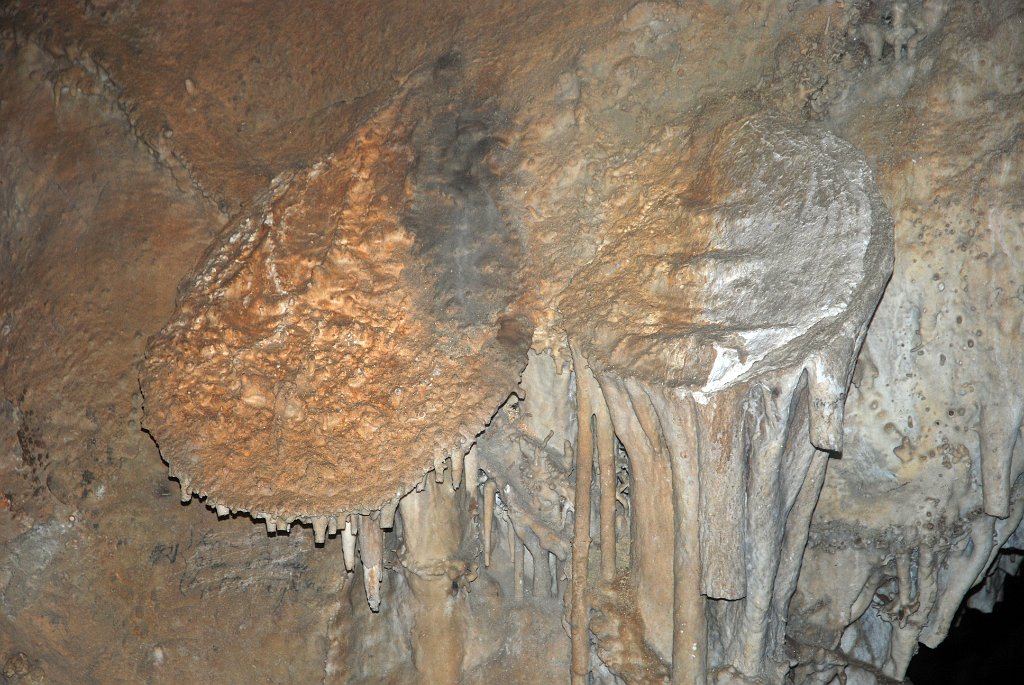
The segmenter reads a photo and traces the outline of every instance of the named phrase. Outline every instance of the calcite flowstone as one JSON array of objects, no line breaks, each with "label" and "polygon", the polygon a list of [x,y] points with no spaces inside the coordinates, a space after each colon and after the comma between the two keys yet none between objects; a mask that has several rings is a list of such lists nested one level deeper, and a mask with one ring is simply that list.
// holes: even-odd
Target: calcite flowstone
[{"label": "calcite flowstone", "polygon": [[[626,214],[605,229],[598,253],[561,297],[570,346],[577,350],[577,384],[593,372],[588,402],[604,410],[630,458],[633,480],[633,565],[638,604],[652,644],[672,666],[673,682],[702,682],[708,673],[775,682],[789,669],[782,627],[796,580],[810,515],[823,479],[826,452],[841,451],[843,406],[856,352],[892,267],[891,223],[866,164],[851,147],[819,129],[793,127],[773,117],[760,116],[728,125],[708,137],[714,140],[691,182],[660,176],[636,185],[644,213]],[[665,144],[661,155],[680,154]]]},{"label": "calcite flowstone", "polygon": [[[533,682],[873,685],[902,681],[919,643],[937,646],[964,607],[991,610],[1024,545],[1021,334],[1024,58],[1021,5],[1014,0],[694,0],[690,2],[412,2],[264,7],[227,0],[202,13],[186,2],[10,1],[0,11],[0,596],[0,660],[17,676],[72,682],[491,683],[496,677]],[[154,440],[181,490],[181,505],[153,446]]]},{"label": "calcite flowstone", "polygon": [[[427,494],[408,493],[430,469],[442,483],[448,456],[456,488],[474,438],[481,446],[466,473],[467,487],[477,490],[477,458],[483,475],[483,565],[490,566],[496,504],[506,532],[512,598],[523,599],[528,548],[533,591],[557,584],[558,562],[568,562],[564,500],[574,513],[569,601],[574,680],[590,672],[588,587],[592,491],[605,584],[616,578],[616,439],[624,446],[632,476],[630,573],[649,642],[678,682],[699,682],[707,676],[778,679],[788,668],[779,627],[795,583],[809,518],[822,479],[826,452],[841,450],[843,406],[856,352],[891,268],[891,224],[866,164],[853,148],[818,126],[795,124],[776,114],[739,115],[724,109],[678,121],[666,107],[660,133],[634,142],[630,127],[604,127],[591,142],[585,125],[509,136],[505,116],[460,89],[460,57],[453,53],[414,77],[340,152],[295,177],[283,177],[237,227],[224,234],[185,287],[175,320],[151,344],[143,379],[148,425],[187,499],[195,490],[222,514],[241,508],[279,530],[296,518],[312,521],[317,542],[330,530],[357,532],[367,601],[378,612],[385,555],[381,528],[391,529],[398,500],[409,497],[402,514],[430,519],[402,526],[404,568],[421,621],[436,610],[435,581],[420,565],[466,567],[465,546],[428,544],[426,529],[473,531],[459,507],[424,508]],[[544,327],[533,347],[552,353],[557,376],[570,355],[576,383],[553,403],[576,407],[575,444],[545,457],[575,463],[573,493],[556,481],[571,478],[564,464],[541,467],[545,437],[527,477],[483,429],[519,380],[535,322]],[[530,195],[530,175],[559,159],[572,141],[593,148],[590,165],[609,164],[596,184],[597,168],[562,174],[556,195]],[[412,645],[418,664],[428,663],[427,631]],[[568,109],[573,89],[539,104]],[[525,390],[527,412],[542,399]],[[611,141],[616,157],[600,152]]]},{"label": "calcite flowstone", "polygon": [[[150,345],[142,378],[148,430],[154,435],[186,500],[195,492],[227,510],[244,510],[281,528],[299,517],[327,526],[328,519],[389,508],[391,518],[398,501],[429,470],[449,459],[459,471],[470,442],[516,385],[532,335],[532,324],[519,308],[519,241],[485,190],[489,172],[480,165],[489,149],[485,121],[449,116],[419,91],[415,82],[359,132],[342,151],[302,173],[281,177],[246,217],[223,234],[185,285],[175,318]],[[423,112],[438,115],[429,123],[416,121]]]}]

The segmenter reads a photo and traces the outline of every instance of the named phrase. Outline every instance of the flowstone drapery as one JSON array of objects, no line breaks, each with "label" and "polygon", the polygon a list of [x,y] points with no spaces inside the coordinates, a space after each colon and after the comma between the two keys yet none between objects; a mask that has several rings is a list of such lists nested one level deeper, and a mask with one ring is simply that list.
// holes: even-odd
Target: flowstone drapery
[{"label": "flowstone drapery", "polygon": [[[511,165],[525,154],[542,167],[564,142],[503,143],[499,113],[440,105],[459,97],[457,54],[420,76],[354,136],[349,147],[299,177],[280,180],[252,216],[225,234],[187,285],[175,320],[151,345],[143,383],[149,427],[188,501],[195,491],[222,515],[247,511],[279,533],[297,519],[312,525],[317,543],[336,533],[357,538],[369,606],[380,611],[385,549],[380,530],[395,530],[415,614],[412,649],[423,677],[456,677],[464,635],[445,621],[450,658],[438,659],[436,614],[456,587],[491,569],[496,507],[512,572],[502,589],[521,601],[527,579],[534,597],[560,594],[569,610],[573,681],[585,682],[593,668],[589,622],[593,588],[618,579],[615,512],[620,505],[616,444],[622,447],[630,484],[625,582],[633,586],[644,638],[678,683],[768,678],[779,683],[790,668],[783,646],[785,619],[828,453],[841,451],[843,408],[855,355],[891,268],[891,224],[866,165],[852,148],[822,129],[762,114],[714,126],[700,120],[688,131],[631,151],[622,140],[621,182],[561,188],[568,202],[589,192],[593,224],[557,229],[538,256],[536,235],[550,230],[550,220],[537,221],[505,187],[518,177]],[[530,430],[491,418],[517,387],[523,398],[514,408],[534,417]],[[591,518],[602,560],[599,580],[589,572]],[[533,360],[551,359],[519,383],[533,330]],[[459,495],[422,484],[425,478],[465,489]],[[464,513],[467,495],[478,508],[476,517]],[[559,217],[568,207],[555,205],[541,212]]]}]

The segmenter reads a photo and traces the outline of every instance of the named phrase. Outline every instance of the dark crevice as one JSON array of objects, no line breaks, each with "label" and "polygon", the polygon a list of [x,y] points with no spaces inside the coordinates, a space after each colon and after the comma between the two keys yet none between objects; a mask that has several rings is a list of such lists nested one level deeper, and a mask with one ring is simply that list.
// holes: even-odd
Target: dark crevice
[{"label": "dark crevice", "polygon": [[934,650],[920,644],[918,655],[913,658],[907,672],[907,679],[915,685],[975,685],[981,683],[1015,683],[1024,681],[1024,675],[1018,662],[1024,639],[1024,580],[1019,573],[1006,579],[1003,600],[996,604],[991,615],[966,607],[966,598],[956,621],[947,638]]}]

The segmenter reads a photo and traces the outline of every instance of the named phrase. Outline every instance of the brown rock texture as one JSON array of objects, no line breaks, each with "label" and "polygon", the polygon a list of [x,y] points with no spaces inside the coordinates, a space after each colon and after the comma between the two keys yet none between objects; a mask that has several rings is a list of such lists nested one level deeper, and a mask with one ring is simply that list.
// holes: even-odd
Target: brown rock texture
[{"label": "brown rock texture", "polygon": [[918,644],[938,645],[967,606],[990,612],[1024,545],[1020,305],[1024,179],[1024,13],[1016,0],[696,0],[692,2],[289,2],[10,1],[0,13],[0,683],[445,683],[536,682],[886,685],[903,680]]},{"label": "brown rock texture", "polygon": [[[451,457],[459,464],[471,441],[516,386],[532,336],[530,319],[515,310],[522,288],[519,282],[520,243],[483,188],[475,150],[488,143],[469,121],[443,122],[453,129],[469,126],[474,133],[436,163],[453,167],[450,188],[435,176],[445,172],[413,154],[415,116],[430,116],[434,99],[408,90],[361,128],[341,151],[297,177],[279,179],[253,212],[220,238],[187,284],[174,321],[152,342],[142,377],[148,429],[156,438],[186,500],[194,490],[210,504],[250,512],[283,528],[296,518],[345,520],[347,514],[376,511],[410,491],[436,465]],[[415,82],[412,91],[432,86]]]},{"label": "brown rock texture", "polygon": [[[175,287],[209,242],[220,215],[214,206],[189,192],[184,193],[132,133],[118,109],[96,94],[65,97],[57,108],[46,75],[55,69],[53,58],[30,43],[17,47],[6,40],[2,71],[3,284],[0,296],[2,381],[0,489],[4,502],[0,517],[0,645],[8,683],[104,683],[194,680],[197,672],[221,673],[226,680],[288,682],[298,678],[291,664],[319,659],[320,646],[274,626],[274,622],[315,633],[327,624],[345,575],[300,536],[275,546],[249,521],[214,522],[195,508],[180,507],[151,440],[141,431],[142,403],[137,380],[147,338],[157,332],[172,314]],[[227,626],[248,636],[246,650],[219,649]]]}]

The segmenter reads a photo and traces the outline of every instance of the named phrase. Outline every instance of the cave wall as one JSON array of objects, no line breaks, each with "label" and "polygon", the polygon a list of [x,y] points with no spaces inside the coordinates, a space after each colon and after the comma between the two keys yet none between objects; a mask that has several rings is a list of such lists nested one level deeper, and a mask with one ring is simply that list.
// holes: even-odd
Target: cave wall
[{"label": "cave wall", "polygon": [[[702,678],[807,682],[900,682],[917,645],[941,643],[964,599],[989,611],[1021,540],[1020,337],[1024,101],[1024,9],[1017,2],[913,2],[477,3],[308,3],[292,6],[95,3],[11,3],[0,11],[0,206],[0,375],[3,387],[0,465],[0,653],[9,682],[407,682],[560,681],[583,668],[598,682],[682,682],[671,634],[683,618],[711,624]],[[705,416],[654,384],[626,382],[594,359],[588,340],[561,339],[559,326],[540,322],[518,394],[498,409],[457,478],[454,459],[403,498],[377,550],[365,548],[347,572],[342,531],[320,546],[313,526],[297,522],[285,536],[237,511],[219,520],[196,499],[185,505],[145,427],[139,380],[147,343],[174,316],[179,284],[202,263],[207,247],[251,212],[272,179],[299,176],[322,158],[345,163],[344,147],[410,87],[410,76],[450,54],[461,55],[460,92],[502,114],[493,123],[516,158],[500,201],[523,211],[540,245],[528,278],[539,301],[560,295],[555,269],[593,264],[599,239],[594,207],[616,207],[610,217],[658,216],[639,188],[689,187],[723,125],[771,111],[789,126],[829,133],[863,155],[894,224],[895,264],[851,377],[840,445],[811,440],[800,363],[777,364],[767,388],[795,402],[750,395],[713,402],[723,417]],[[770,572],[736,575],[743,558],[705,549],[705,566],[682,580],[671,554],[685,509],[672,510],[672,461],[643,460],[644,451],[681,455],[687,422],[703,420],[719,431],[711,445],[724,445],[747,411],[775,418],[791,472],[742,454],[767,480],[705,488],[699,509],[710,522],[735,520],[735,497],[757,501],[751,488],[782,489],[787,513],[750,514],[741,535],[724,523],[689,539],[768,549]],[[606,403],[606,420],[595,422],[597,473],[589,513],[592,569],[572,567],[582,387]],[[581,667],[571,649],[573,592],[586,592],[593,645]],[[382,574],[379,611],[371,613],[363,580],[373,556]],[[673,597],[686,590],[710,601],[673,616]],[[886,268],[841,251],[836,261],[885,277]],[[569,580],[582,573],[602,580],[578,591]],[[855,330],[844,355],[852,363],[859,340]],[[622,497],[601,502],[608,482]],[[653,358],[634,346],[627,360]]]}]

